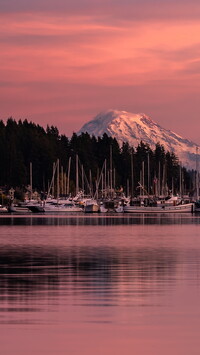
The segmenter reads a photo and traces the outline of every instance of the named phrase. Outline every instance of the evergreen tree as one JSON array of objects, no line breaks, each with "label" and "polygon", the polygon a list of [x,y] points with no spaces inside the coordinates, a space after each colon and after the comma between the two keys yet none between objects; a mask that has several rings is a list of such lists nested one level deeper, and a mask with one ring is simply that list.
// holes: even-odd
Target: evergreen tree
[{"label": "evergreen tree", "polygon": [[[26,120],[17,122],[11,117],[6,122],[0,121],[0,185],[2,186],[23,188],[29,184],[30,176],[30,162],[32,163],[33,169],[33,187],[39,190],[47,190],[48,185],[52,178],[53,163],[59,159],[64,172],[67,173],[69,156],[72,160],[71,169],[70,185],[75,188],[76,176],[76,155],[79,156],[80,167],[79,171],[81,179],[81,167],[84,167],[85,174],[88,180],[91,171],[93,187],[95,190],[95,185],[105,160],[107,161],[107,172],[112,169],[112,178],[113,184],[115,179],[115,187],[123,187],[126,192],[127,188],[127,181],[129,181],[129,188],[131,188],[132,173],[131,170],[131,160],[133,163],[133,183],[134,189],[138,194],[139,192],[136,188],[139,182],[143,184],[145,189],[152,193],[154,186],[153,182],[155,178],[160,179],[159,183],[160,189],[167,185],[170,190],[174,189],[174,192],[178,192],[180,183],[180,168],[178,160],[174,153],[166,152],[163,146],[158,143],[153,151],[148,144],[141,142],[135,150],[125,141],[120,148],[116,138],[109,137],[105,132],[102,137],[92,137],[87,133],[83,133],[78,136],[75,132],[70,139],[64,135],[61,136],[56,126],[47,126],[46,130],[42,127]],[[184,168],[182,169],[183,183],[183,187],[186,192],[191,191],[194,187],[194,172],[189,172]],[[109,163],[112,154],[112,167]]]}]

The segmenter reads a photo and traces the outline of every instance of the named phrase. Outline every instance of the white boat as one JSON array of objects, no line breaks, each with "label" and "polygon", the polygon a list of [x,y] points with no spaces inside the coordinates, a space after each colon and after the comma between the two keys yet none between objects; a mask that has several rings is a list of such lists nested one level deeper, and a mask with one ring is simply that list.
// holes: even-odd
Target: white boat
[{"label": "white boat", "polygon": [[119,205],[116,209],[115,207],[115,212],[119,213],[123,213],[124,211],[124,206],[123,205]]},{"label": "white boat", "polygon": [[124,213],[178,213],[189,212],[193,212],[194,204],[192,203],[185,203],[187,204],[182,203],[184,204],[174,205],[176,206],[171,205],[167,205],[149,206],[125,206],[124,209]]},{"label": "white boat", "polygon": [[21,202],[17,204],[12,203],[9,207],[8,209],[10,213],[26,214],[27,213],[34,212],[38,212],[38,209],[41,209],[42,211],[42,201],[40,200],[31,199],[27,200],[23,201],[25,202]]},{"label": "white boat", "polygon": [[75,212],[81,212],[83,211],[81,207],[78,206],[71,202],[72,203],[58,204],[50,203],[46,203],[43,207],[45,213],[55,213],[62,212],[60,213]]},{"label": "white boat", "polygon": [[[165,198],[167,197],[160,198],[156,200],[156,204],[159,205],[163,206],[163,205],[167,206],[172,205],[170,206],[175,206],[181,204],[183,201],[181,197],[180,196],[176,196],[172,195],[172,196]],[[186,202],[189,203],[189,201]],[[148,201],[148,196],[147,199]]]},{"label": "white boat", "polygon": [[53,202],[43,202],[43,204],[39,205],[29,206],[29,208],[32,212],[37,213],[60,213],[77,212],[81,212],[83,211],[82,208],[76,205],[72,202],[65,203],[61,204],[59,200],[59,203]]},{"label": "white boat", "polygon": [[31,212],[29,208],[27,206],[23,206],[11,204],[12,205],[8,206],[8,212],[11,213],[18,213],[22,214],[29,213]]},{"label": "white boat", "polygon": [[90,199],[85,202],[85,207],[84,209],[85,213],[96,213],[100,211],[100,208],[96,200],[92,199]]},{"label": "white boat", "polygon": [[8,211],[7,207],[0,205],[0,213],[4,213],[8,212]]},{"label": "white boat", "polygon": [[99,208],[101,213],[107,213],[108,212],[108,208],[107,208],[102,204],[100,204],[100,208]]}]

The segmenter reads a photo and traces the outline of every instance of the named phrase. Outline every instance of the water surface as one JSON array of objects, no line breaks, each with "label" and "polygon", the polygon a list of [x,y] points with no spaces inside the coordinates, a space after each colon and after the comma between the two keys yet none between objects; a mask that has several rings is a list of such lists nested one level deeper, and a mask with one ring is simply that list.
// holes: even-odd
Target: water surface
[{"label": "water surface", "polygon": [[106,354],[116,355],[127,354],[147,355],[167,354],[180,355],[199,354],[200,342],[199,336],[200,322],[200,217],[187,214],[181,216],[99,215],[77,216],[0,216],[0,342],[2,355],[27,355]]}]

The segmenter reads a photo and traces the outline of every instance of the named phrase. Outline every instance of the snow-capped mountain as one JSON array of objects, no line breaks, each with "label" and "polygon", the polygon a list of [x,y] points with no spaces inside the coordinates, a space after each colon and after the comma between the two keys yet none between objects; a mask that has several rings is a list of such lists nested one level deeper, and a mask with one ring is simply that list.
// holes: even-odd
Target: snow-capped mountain
[{"label": "snow-capped mountain", "polygon": [[166,151],[173,151],[178,157],[183,166],[190,169],[195,169],[196,163],[196,144],[169,130],[163,128],[146,115],[144,114],[135,114],[124,111],[113,110],[109,110],[99,114],[92,120],[85,124],[78,133],[86,132],[97,137],[101,136],[105,133],[110,136],[116,138],[120,145],[124,142],[128,142],[131,146],[135,147],[142,141],[149,144],[152,149],[154,149],[157,142],[163,145]]}]

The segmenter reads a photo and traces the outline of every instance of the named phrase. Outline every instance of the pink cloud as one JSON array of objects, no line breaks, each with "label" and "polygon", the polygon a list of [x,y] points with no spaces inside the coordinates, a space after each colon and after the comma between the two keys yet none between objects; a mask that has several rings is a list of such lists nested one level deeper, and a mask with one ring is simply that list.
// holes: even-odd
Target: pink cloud
[{"label": "pink cloud", "polygon": [[[80,125],[103,109],[114,108],[121,108],[135,112],[139,110],[151,115],[161,123],[165,121],[165,127],[176,129],[166,124],[174,125],[173,121],[169,119],[170,105],[177,115],[180,111],[186,123],[190,112],[195,107],[196,116],[200,116],[200,109],[194,101],[185,107],[185,97],[196,97],[199,93],[199,84],[196,78],[200,69],[199,33],[200,29],[199,21],[172,21],[168,22],[158,19],[154,21],[125,21],[125,20],[109,22],[100,13],[99,17],[89,15],[47,16],[32,13],[26,14],[22,13],[17,15],[13,13],[9,16],[0,15],[0,75],[1,79],[0,96],[1,116],[27,117],[34,118],[41,123],[55,123],[68,132],[79,129]],[[185,135],[188,134],[187,123],[181,127],[185,127]],[[195,137],[196,128],[189,138]]]}]

